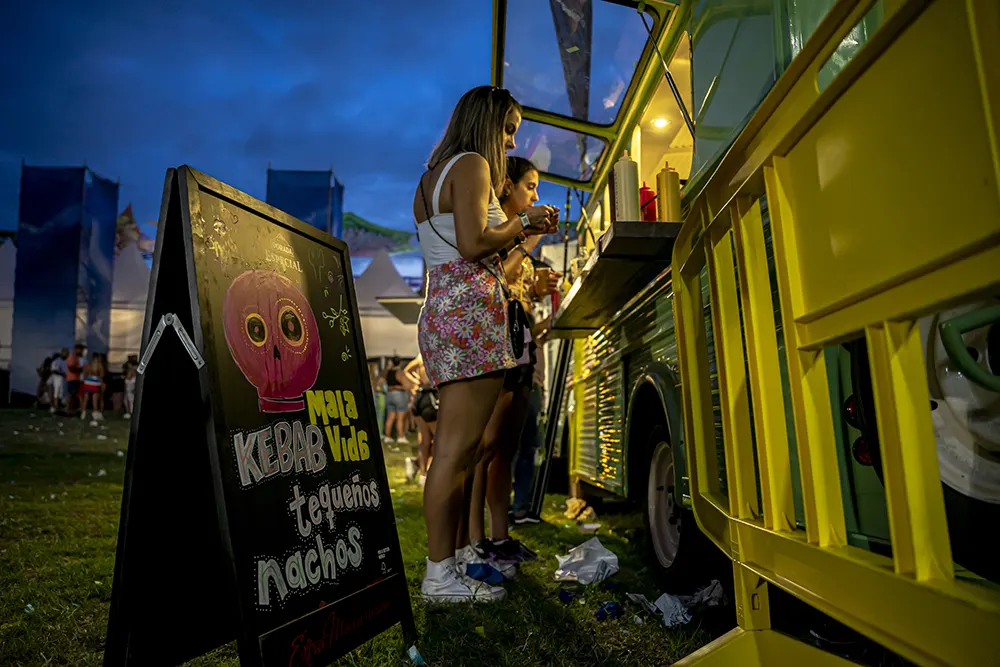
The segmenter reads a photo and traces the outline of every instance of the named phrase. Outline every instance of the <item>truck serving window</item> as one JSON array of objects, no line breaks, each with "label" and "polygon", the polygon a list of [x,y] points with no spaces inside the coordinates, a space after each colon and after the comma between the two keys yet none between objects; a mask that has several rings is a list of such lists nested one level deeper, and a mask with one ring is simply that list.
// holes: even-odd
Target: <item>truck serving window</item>
[{"label": "truck serving window", "polygon": [[599,125],[611,125],[617,117],[646,42],[645,29],[634,8],[610,3],[585,0],[563,0],[541,3],[531,0],[508,0],[506,12],[503,83],[523,105]]}]

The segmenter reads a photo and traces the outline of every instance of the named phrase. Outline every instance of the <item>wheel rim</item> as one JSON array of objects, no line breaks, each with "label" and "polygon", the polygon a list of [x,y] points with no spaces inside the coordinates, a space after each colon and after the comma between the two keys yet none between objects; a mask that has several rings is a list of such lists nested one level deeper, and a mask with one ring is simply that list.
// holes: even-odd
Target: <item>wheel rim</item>
[{"label": "wheel rim", "polygon": [[650,467],[647,494],[648,512],[652,544],[657,558],[662,567],[667,568],[671,567],[676,557],[680,541],[680,514],[676,510],[674,498],[674,461],[671,447],[665,442],[660,442],[655,448]]}]

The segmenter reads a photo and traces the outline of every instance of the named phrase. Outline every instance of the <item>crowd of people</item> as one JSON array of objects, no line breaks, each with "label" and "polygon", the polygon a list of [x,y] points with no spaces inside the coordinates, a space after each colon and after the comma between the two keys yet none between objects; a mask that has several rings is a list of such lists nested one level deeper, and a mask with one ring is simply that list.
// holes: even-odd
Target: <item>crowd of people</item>
[{"label": "crowd of people", "polygon": [[423,500],[429,550],[421,593],[427,601],[450,602],[503,599],[507,591],[471,576],[495,570],[510,580],[533,554],[509,534],[510,523],[529,521],[528,501],[533,473],[544,372],[542,348],[550,323],[532,317],[534,302],[554,293],[560,276],[533,256],[539,238],[558,229],[559,208],[537,204],[538,170],[530,161],[505,155],[516,147],[515,137],[521,122],[521,107],[507,90],[484,86],[470,90],[457,103],[441,141],[433,150],[414,195],[413,212],[427,271],[427,290],[418,325],[419,359],[402,369],[396,362],[382,375],[386,388],[386,438],[404,422],[408,396],[433,396],[433,422],[422,416],[420,468],[426,476]]},{"label": "crowd of people", "polygon": [[[104,419],[106,401],[111,398],[109,390],[112,379],[105,353],[92,352],[87,358],[85,345],[77,344],[72,351],[67,347],[43,360],[37,371],[39,379],[36,395],[36,407],[48,406],[51,414],[74,415],[78,413],[81,420],[86,420],[89,412],[92,421],[98,422]],[[130,355],[121,370],[124,383],[122,409],[124,418],[129,419],[133,410],[138,363],[138,355]]]}]

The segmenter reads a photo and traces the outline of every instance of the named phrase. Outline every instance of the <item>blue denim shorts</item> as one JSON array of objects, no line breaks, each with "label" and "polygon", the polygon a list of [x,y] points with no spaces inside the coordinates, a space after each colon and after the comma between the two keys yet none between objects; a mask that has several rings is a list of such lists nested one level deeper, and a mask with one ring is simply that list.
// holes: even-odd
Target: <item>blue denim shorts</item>
[{"label": "blue denim shorts", "polygon": [[386,398],[386,411],[389,413],[404,413],[408,411],[409,407],[409,395],[406,391],[400,390],[388,390]]}]

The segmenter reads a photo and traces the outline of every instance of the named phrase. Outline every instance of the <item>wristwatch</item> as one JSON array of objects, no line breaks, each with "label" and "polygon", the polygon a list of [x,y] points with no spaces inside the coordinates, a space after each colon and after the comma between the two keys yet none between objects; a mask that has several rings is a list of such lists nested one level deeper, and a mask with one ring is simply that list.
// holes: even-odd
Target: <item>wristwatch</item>
[{"label": "wristwatch", "polygon": [[522,224],[522,229],[528,229],[532,226],[528,217],[525,212],[521,212],[517,215],[520,217]]}]

